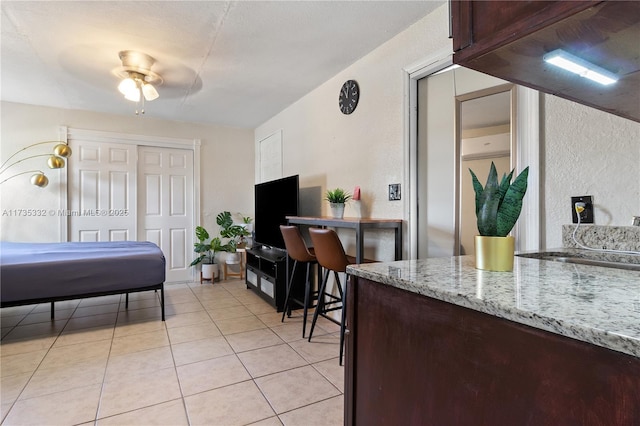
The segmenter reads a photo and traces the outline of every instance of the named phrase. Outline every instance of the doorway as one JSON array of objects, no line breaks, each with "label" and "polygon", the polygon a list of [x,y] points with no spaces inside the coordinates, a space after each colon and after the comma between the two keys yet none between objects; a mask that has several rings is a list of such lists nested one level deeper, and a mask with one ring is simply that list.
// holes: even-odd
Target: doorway
[{"label": "doorway", "polygon": [[[539,93],[535,90],[511,84],[502,80],[468,69],[451,65],[451,55],[431,58],[422,65],[407,69],[407,103],[406,160],[409,170],[408,192],[410,196],[409,209],[407,214],[410,258],[441,257],[468,253],[468,243],[460,243],[461,203],[460,198],[462,181],[469,173],[461,174],[461,130],[457,127],[456,112],[465,96],[475,92],[509,86],[513,87],[511,94],[512,109],[510,138],[512,147],[509,162],[511,168],[515,167],[517,172],[526,165],[530,166],[529,188],[523,204],[523,210],[514,230],[516,238],[516,250],[531,250],[541,248],[540,197],[539,154]],[[484,173],[478,170],[478,177]],[[475,219],[475,207],[472,211]]]},{"label": "doorway", "polygon": [[513,125],[515,121],[515,85],[505,84],[473,92],[456,97],[456,155],[458,171],[456,188],[458,192],[456,218],[456,235],[454,253],[461,255],[475,254],[474,239],[478,234],[475,210],[475,195],[469,170],[473,170],[484,186],[484,179],[488,175],[491,164],[495,165],[498,175],[508,174],[515,166],[516,138]]}]

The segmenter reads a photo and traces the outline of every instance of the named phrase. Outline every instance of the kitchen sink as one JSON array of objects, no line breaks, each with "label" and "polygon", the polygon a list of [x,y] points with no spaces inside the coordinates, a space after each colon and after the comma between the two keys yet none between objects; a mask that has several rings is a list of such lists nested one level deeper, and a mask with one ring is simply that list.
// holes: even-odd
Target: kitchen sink
[{"label": "kitchen sink", "polygon": [[573,251],[572,252],[559,251],[555,252],[545,252],[523,253],[517,254],[517,256],[559,262],[596,266],[635,271],[640,271],[640,256],[627,254],[605,254]]}]

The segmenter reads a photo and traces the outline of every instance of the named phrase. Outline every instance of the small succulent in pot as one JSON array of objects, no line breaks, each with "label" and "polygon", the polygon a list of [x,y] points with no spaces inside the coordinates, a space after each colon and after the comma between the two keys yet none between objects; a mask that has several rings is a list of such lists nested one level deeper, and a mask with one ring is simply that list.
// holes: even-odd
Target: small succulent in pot
[{"label": "small succulent in pot", "polygon": [[330,203],[334,203],[343,204],[350,200],[353,196],[342,188],[337,188],[332,190],[327,190],[325,195],[325,199]]},{"label": "small succulent in pot", "polygon": [[500,182],[498,184],[497,171],[492,161],[486,185],[483,187],[472,170],[470,169],[475,194],[477,227],[481,236],[495,236],[502,237],[507,236],[514,226],[521,212],[523,198],[526,192],[529,167],[525,168],[511,184],[511,179],[515,169],[508,174],[504,174]]}]

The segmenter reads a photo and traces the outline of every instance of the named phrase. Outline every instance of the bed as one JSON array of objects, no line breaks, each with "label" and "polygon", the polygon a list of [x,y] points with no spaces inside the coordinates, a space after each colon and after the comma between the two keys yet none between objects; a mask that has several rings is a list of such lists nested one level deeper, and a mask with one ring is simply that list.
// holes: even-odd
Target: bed
[{"label": "bed", "polygon": [[151,242],[122,241],[118,242],[88,242],[32,243],[0,242],[0,307],[5,307],[48,302],[52,303],[52,319],[54,314],[53,303],[57,301],[114,294],[126,293],[126,302],[128,307],[128,293],[153,290],[160,291],[161,312],[163,322],[165,318],[164,306],[165,257],[159,247]]}]

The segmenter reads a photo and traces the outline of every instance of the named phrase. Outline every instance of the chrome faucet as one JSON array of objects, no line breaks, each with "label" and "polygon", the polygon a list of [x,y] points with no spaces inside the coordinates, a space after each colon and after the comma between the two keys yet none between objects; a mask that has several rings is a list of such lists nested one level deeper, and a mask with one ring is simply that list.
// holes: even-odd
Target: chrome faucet
[{"label": "chrome faucet", "polygon": [[640,216],[633,216],[632,219],[632,226],[640,226]]}]

